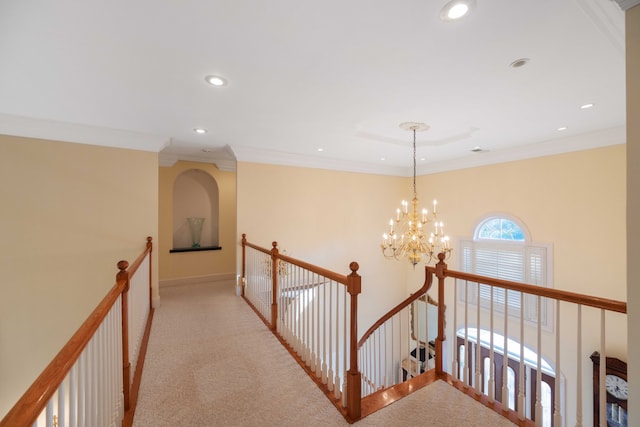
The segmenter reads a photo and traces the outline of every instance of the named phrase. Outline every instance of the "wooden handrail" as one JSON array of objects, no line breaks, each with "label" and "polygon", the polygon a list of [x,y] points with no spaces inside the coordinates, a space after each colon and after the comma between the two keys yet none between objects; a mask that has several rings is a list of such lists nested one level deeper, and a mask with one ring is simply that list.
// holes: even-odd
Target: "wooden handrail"
[{"label": "wooden handrail", "polygon": [[432,275],[427,274],[423,286],[384,315],[367,330],[358,342],[358,350],[362,347],[366,341],[378,328],[392,317],[411,304],[427,292],[430,288],[432,284]]},{"label": "wooden handrail", "polygon": [[[347,284],[347,276],[332,271],[306,262],[301,260],[278,253],[274,256],[280,260],[305,269],[328,278],[329,279],[345,285]],[[246,234],[242,234],[243,239],[242,242],[243,247],[249,247],[268,255],[272,255],[272,250],[250,243],[246,239]],[[272,246],[277,248],[277,242],[273,241]]]},{"label": "wooden handrail", "polygon": [[[625,314],[627,313],[627,303],[620,301],[592,296],[556,289],[499,279],[495,279],[478,275],[445,269],[444,274],[444,278],[449,277],[487,285],[495,286],[511,290],[567,302],[572,303],[589,306]],[[427,267],[427,275],[429,276],[436,274],[436,267]]]}]

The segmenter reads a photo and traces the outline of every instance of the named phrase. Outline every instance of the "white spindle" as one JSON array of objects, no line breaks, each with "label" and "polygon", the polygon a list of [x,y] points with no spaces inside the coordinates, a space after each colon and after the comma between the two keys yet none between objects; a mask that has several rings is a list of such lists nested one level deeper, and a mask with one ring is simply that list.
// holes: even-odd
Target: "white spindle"
[{"label": "white spindle", "polygon": [[[409,310],[403,310],[406,314],[407,323],[408,329],[406,345],[406,350],[407,358],[410,358],[411,348],[411,340],[410,331],[412,327],[412,320],[410,316],[411,316]],[[410,362],[408,368],[408,374],[409,372],[408,378],[412,378],[415,374],[412,368],[412,364]]]},{"label": "white spindle", "polygon": [[606,415],[606,398],[605,381],[606,375],[605,371],[606,363],[606,350],[605,327],[605,310],[601,308],[600,343],[599,380],[599,420],[600,426],[605,427],[607,426]]},{"label": "white spindle", "polygon": [[79,361],[77,361],[71,369],[69,375],[69,427],[77,427],[77,420],[76,416],[77,406],[77,388],[76,384],[77,378],[77,372]]},{"label": "white spindle", "polygon": [[[456,324],[457,320],[457,301],[453,305],[453,334],[452,332],[453,340],[453,346],[452,371],[452,376],[454,381],[458,381],[459,377],[458,372],[459,372],[458,359],[457,333],[457,328]],[[454,295],[457,300],[458,289],[458,280],[454,280]],[[442,355],[438,355],[438,357],[442,357]]]},{"label": "white spindle", "polygon": [[480,326],[481,322],[480,309],[480,284],[476,282],[476,288],[477,292],[476,299],[477,297],[476,316],[477,314],[476,323],[476,335],[475,368],[475,386],[476,394],[479,395],[482,393],[482,376],[481,363],[482,359],[481,355],[480,336]]},{"label": "white spindle", "polygon": [[383,383],[384,387],[388,387],[390,384],[389,385],[388,380],[387,367],[388,367],[387,350],[388,345],[387,338],[388,338],[387,333],[387,322],[385,322],[384,327],[384,360],[383,364],[384,368],[384,379]]},{"label": "white spindle", "polygon": [[464,384],[465,388],[469,387],[471,379],[470,378],[470,361],[471,351],[469,351],[468,328],[468,308],[469,304],[468,299],[468,291],[469,283],[465,280],[465,289],[464,322],[465,327],[464,338],[464,355],[465,353],[464,362]]},{"label": "white spindle", "polygon": [[504,291],[504,325],[503,348],[503,354],[502,369],[503,373],[502,380],[502,406],[503,410],[508,409],[509,398],[510,392],[508,385],[508,316],[508,298],[506,288]]},{"label": "white spindle", "polygon": [[518,417],[521,421],[525,419],[525,381],[526,383],[525,375],[524,352],[524,344],[525,340],[524,329],[524,316],[525,296],[522,291],[520,294],[520,347],[519,370],[518,405]]},{"label": "white spindle", "polygon": [[[331,302],[327,301],[326,294],[327,281],[325,281],[322,286],[323,290],[323,303],[324,305],[322,327],[323,332],[322,337],[322,360],[321,373],[320,377],[323,384],[327,384],[327,360],[328,356],[326,351],[327,329],[328,327],[330,329],[329,323],[332,316],[331,313]],[[327,302],[330,303],[328,308],[327,306]],[[329,281],[329,286],[331,286],[331,281]]]},{"label": "white spindle", "polygon": [[[577,361],[576,366],[577,372],[576,399],[577,403],[576,412],[576,427],[582,427],[582,377],[582,306],[577,304],[577,332],[576,357]],[[556,375],[556,381],[559,381],[559,375]]]},{"label": "white spindle", "polygon": [[335,329],[335,359],[330,346],[331,361],[331,365],[329,377],[329,381],[334,391],[334,396],[337,400],[340,396],[340,389],[341,385],[339,375],[340,371],[339,367],[340,363],[339,357],[340,353],[339,339],[340,331],[340,303],[339,305],[340,284],[336,284],[335,322],[335,326],[331,329]]},{"label": "white spindle", "polygon": [[[327,358],[328,362],[328,366],[324,367],[323,371],[326,376],[325,380],[329,391],[333,391],[333,372],[334,358],[337,362],[337,356],[335,359],[332,352],[333,334],[333,329],[338,327],[338,318],[337,317],[338,313],[337,304],[336,305],[336,325],[333,324],[333,282],[331,282],[329,288],[329,324],[328,349]],[[336,329],[336,336],[338,335],[338,331]],[[337,352],[337,341],[336,343],[336,354]]]},{"label": "white spindle", "polygon": [[316,342],[316,376],[322,380],[322,359],[321,338],[324,339],[323,334],[325,326],[325,321],[321,322],[321,310],[324,315],[326,310],[326,306],[322,311],[320,303],[326,304],[326,300],[320,297],[321,292],[320,291],[326,281],[326,278],[322,277],[320,282],[316,285],[317,313],[317,319]]},{"label": "white spindle", "polygon": [[65,388],[65,384],[69,379],[65,379],[61,384],[57,392],[58,396],[57,407],[58,422],[58,426],[66,426],[66,413],[67,409],[65,401],[66,395]]},{"label": "white spindle", "polygon": [[[85,425],[85,404],[86,382],[86,349],[80,356],[78,363],[78,391],[77,414],[77,425],[81,426]],[[120,353],[122,350],[120,346]]]},{"label": "white spindle", "polygon": [[488,387],[488,401],[492,403],[495,399],[495,371],[494,348],[494,297],[493,299],[494,291],[494,287],[490,285],[490,343],[489,356],[490,364]]},{"label": "white spindle", "polygon": [[45,425],[48,427],[53,427],[53,422],[54,410],[53,399],[50,399],[46,406],[46,418]]},{"label": "white spindle", "polygon": [[[342,403],[343,407],[347,407],[347,387],[346,382],[348,366],[347,363],[348,358],[350,349],[347,345],[347,331],[348,329],[347,324],[350,318],[347,310],[349,305],[347,290],[346,286],[343,286],[343,308],[344,312],[343,317],[343,355],[342,398]],[[338,376],[338,372],[336,372],[336,389],[337,391],[340,379]],[[341,397],[337,393],[336,398]]]},{"label": "white spindle", "polygon": [[541,392],[542,376],[541,365],[542,343],[541,322],[542,324],[541,313],[541,305],[542,301],[540,295],[537,298],[537,368],[536,385],[535,420],[536,426],[542,426],[543,409],[541,399]]},{"label": "white spindle", "polygon": [[316,340],[316,330],[317,322],[316,324],[317,309],[316,311],[317,298],[314,298],[316,286],[318,278],[317,274],[312,274],[311,280],[313,281],[309,285],[309,295],[310,299],[309,308],[310,314],[309,347],[309,359],[308,364],[310,368],[311,372],[315,372],[316,368],[316,352],[317,350],[315,346]]},{"label": "white spindle", "polygon": [[561,372],[560,349],[560,332],[561,328],[560,319],[561,319],[560,312],[560,301],[556,301],[556,366],[555,370],[556,374],[555,386],[554,395],[555,393],[554,406],[554,426],[562,426],[562,420],[560,400],[560,377],[559,373]]}]

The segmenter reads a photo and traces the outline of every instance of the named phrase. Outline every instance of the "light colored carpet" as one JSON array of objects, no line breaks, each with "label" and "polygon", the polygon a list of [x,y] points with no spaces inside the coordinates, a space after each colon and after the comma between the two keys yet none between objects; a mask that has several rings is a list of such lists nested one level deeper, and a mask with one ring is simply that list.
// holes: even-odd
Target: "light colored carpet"
[{"label": "light colored carpet", "polygon": [[[233,281],[161,288],[162,303],[155,313],[133,427],[197,426],[347,426],[346,421],[245,302],[235,294]],[[442,381],[439,381],[359,421],[356,426],[432,425],[437,426],[514,426],[510,422]]]}]

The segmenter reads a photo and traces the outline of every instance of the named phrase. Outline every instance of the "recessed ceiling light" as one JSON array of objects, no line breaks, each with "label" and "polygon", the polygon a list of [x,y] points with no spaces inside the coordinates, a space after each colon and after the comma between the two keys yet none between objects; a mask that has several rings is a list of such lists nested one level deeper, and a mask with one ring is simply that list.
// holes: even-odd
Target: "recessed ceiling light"
[{"label": "recessed ceiling light", "polygon": [[194,128],[193,131],[198,134],[206,134],[208,131],[206,129],[202,128]]},{"label": "recessed ceiling light", "polygon": [[219,76],[213,75],[208,75],[205,77],[205,81],[210,84],[217,87],[223,86],[227,85],[227,80]]},{"label": "recessed ceiling light", "polygon": [[423,157],[419,159],[422,161],[425,161],[427,159]]},{"label": "recessed ceiling light", "polygon": [[590,103],[588,103],[580,106],[581,109],[586,109],[590,108],[594,106],[594,104]]},{"label": "recessed ceiling light", "polygon": [[457,20],[467,15],[475,6],[475,0],[450,0],[441,10],[440,19],[446,22],[449,22]]},{"label": "recessed ceiling light", "polygon": [[521,58],[512,62],[510,65],[511,68],[519,68],[527,64],[530,60],[529,58]]},{"label": "recessed ceiling light", "polygon": [[381,157],[380,159],[381,161],[385,161],[386,160],[385,157]]},{"label": "recessed ceiling light", "polygon": [[558,127],[557,130],[558,131],[564,131],[568,129],[566,126],[560,126],[562,127]]},{"label": "recessed ceiling light", "polygon": [[470,151],[475,152],[481,152],[483,151],[482,147],[478,146],[473,147]]},{"label": "recessed ceiling light", "polygon": [[322,148],[317,148],[318,153],[319,152],[323,152],[325,150]]}]

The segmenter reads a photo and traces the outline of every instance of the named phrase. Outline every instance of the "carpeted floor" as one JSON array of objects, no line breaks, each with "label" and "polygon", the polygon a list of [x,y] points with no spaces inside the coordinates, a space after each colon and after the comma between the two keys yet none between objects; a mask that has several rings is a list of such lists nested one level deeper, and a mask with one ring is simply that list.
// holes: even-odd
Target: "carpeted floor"
[{"label": "carpeted floor", "polygon": [[[197,426],[347,426],[346,421],[245,302],[236,296],[233,282],[218,282],[161,288],[162,303],[155,313],[133,427]],[[435,426],[514,426],[510,422],[441,381],[431,385],[373,414],[356,424],[360,426],[430,425]]]}]

